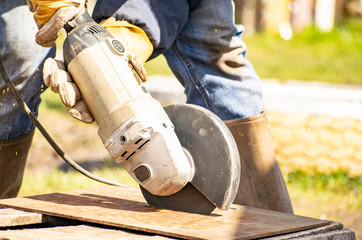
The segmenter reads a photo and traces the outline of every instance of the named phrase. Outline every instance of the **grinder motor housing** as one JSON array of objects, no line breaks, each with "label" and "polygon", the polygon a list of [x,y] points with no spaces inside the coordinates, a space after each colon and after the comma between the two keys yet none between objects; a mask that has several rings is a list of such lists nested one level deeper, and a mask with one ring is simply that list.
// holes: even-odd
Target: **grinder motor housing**
[{"label": "grinder motor housing", "polygon": [[86,11],[74,20],[67,23],[65,27],[68,34],[63,46],[64,61],[68,71],[79,88],[82,97],[99,127],[98,134],[113,159],[123,166],[132,177],[144,188],[152,194],[160,196],[168,196],[181,190],[193,178],[194,170],[191,157],[181,145],[174,131],[174,127],[168,116],[159,102],[151,97],[139,78],[135,76],[127,57],[127,53],[120,41],[111,35],[107,30],[96,23]]}]

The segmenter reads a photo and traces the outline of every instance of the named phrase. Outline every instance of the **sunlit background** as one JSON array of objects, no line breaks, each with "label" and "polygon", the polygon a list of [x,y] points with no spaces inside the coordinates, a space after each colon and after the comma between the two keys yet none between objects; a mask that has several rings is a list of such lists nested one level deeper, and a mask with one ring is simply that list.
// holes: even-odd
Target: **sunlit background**
[{"label": "sunlit background", "polygon": [[[262,79],[264,98],[264,108],[267,113],[271,127],[276,155],[286,180],[296,214],[311,217],[339,221],[356,232],[357,236],[362,237],[362,67],[362,0],[235,0],[235,22],[245,26],[243,38],[248,48],[247,57]],[[43,96],[39,119],[67,154],[101,176],[135,185],[134,181],[110,159],[98,138],[96,125],[84,125],[70,118],[56,95],[47,90]],[[21,196],[90,187],[98,184],[68,169],[56,155],[40,134],[36,132],[21,192]],[[183,89],[171,73],[164,58],[161,56],[145,64],[151,80],[146,85],[164,105],[184,101]],[[61,51],[61,38],[58,42]]]}]

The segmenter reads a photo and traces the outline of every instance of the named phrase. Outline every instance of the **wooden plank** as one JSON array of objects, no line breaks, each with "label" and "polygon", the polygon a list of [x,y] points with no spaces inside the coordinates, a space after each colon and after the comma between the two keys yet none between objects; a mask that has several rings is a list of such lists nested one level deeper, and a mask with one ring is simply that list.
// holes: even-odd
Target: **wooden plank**
[{"label": "wooden plank", "polygon": [[0,239],[15,240],[57,240],[83,239],[92,240],[110,239],[115,240],[121,239],[144,240],[166,240],[171,238],[159,236],[152,234],[145,234],[122,230],[102,228],[94,226],[82,225],[77,225],[75,226],[67,226],[44,228],[23,229],[19,230],[6,230],[0,231]]},{"label": "wooden plank", "polygon": [[43,218],[42,214],[21,211],[13,209],[0,209],[0,227],[9,227],[23,225],[38,224],[46,222],[47,220]]},{"label": "wooden plank", "polygon": [[62,193],[57,193],[20,198],[0,200],[0,206],[8,207],[61,217],[113,226],[174,237],[188,239],[247,239],[264,237],[287,233],[327,225],[330,221],[325,221],[282,213],[266,210],[234,205],[227,211],[222,211],[216,210],[210,215],[201,215],[175,211],[153,207],[149,207],[144,200],[140,190],[108,186],[85,190],[79,190]]}]

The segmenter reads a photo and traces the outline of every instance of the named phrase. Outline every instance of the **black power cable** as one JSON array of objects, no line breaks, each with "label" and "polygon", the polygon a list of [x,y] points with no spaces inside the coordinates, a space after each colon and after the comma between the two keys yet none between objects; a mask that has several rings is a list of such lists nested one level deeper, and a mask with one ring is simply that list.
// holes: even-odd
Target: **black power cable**
[{"label": "black power cable", "polygon": [[[112,181],[95,175],[86,170],[80,166],[67,155],[61,149],[56,143],[50,136],[42,125],[37,119],[27,105],[21,98],[16,91],[9,78],[3,66],[2,59],[0,53],[0,71],[3,78],[7,86],[10,90],[13,96],[17,102],[27,115],[33,123],[39,130],[48,142],[60,157],[67,163],[76,170],[89,178],[94,180],[105,184],[123,187],[132,188],[131,186]],[[0,51],[1,53],[1,48]]]}]

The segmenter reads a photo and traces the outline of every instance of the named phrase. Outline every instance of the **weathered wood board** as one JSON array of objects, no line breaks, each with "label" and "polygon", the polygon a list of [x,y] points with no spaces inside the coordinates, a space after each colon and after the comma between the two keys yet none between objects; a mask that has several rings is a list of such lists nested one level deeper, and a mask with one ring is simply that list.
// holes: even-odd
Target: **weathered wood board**
[{"label": "weathered wood board", "polygon": [[248,239],[265,237],[328,225],[330,221],[320,220],[271,211],[241,206],[239,205],[234,205],[227,211],[222,211],[216,210],[210,215],[203,215],[169,210],[148,206],[139,189],[133,189],[108,186],[104,186],[99,188],[41,195],[22,198],[17,198],[0,200],[0,206],[7,207],[49,215],[118,227],[147,232],[168,236],[187,239]]},{"label": "weathered wood board", "polygon": [[41,214],[33,213],[26,212],[13,209],[0,209],[0,228],[25,225],[34,224],[39,224],[47,221]]},{"label": "weathered wood board", "polygon": [[76,225],[74,226],[62,226],[46,228],[33,228],[12,230],[8,230],[0,231],[0,239],[13,240],[69,240],[73,239],[76,240],[80,239],[93,240],[103,240],[107,239],[118,240],[124,239],[131,240],[170,240],[170,238],[151,234],[143,234],[139,232],[135,232],[123,230],[102,228],[101,227],[85,225]]}]

